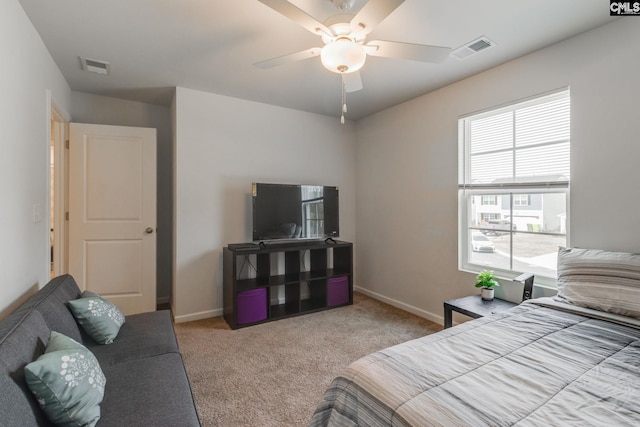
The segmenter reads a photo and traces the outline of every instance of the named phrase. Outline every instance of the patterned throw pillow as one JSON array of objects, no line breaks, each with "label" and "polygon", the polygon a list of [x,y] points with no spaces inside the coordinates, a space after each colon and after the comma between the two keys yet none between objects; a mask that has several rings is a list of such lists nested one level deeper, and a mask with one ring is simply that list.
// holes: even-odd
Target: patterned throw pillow
[{"label": "patterned throw pillow", "polygon": [[28,364],[25,368],[25,376],[27,384],[50,421],[57,425],[66,426],[94,426],[100,418],[100,404],[103,399],[106,379],[95,356],[85,347],[65,335],[52,331],[44,354],[35,361]]},{"label": "patterned throw pillow", "polygon": [[115,305],[92,292],[84,291],[79,299],[73,300],[68,303],[71,310],[75,318],[89,336],[98,343],[103,344],[110,344],[117,336],[121,327],[125,322],[125,317]]}]

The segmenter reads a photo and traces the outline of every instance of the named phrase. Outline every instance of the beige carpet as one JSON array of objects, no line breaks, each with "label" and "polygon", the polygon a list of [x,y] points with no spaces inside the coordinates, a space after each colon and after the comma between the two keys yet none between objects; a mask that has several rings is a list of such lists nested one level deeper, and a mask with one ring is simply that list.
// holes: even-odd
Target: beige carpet
[{"label": "beige carpet", "polygon": [[221,317],[179,324],[175,327],[180,347],[184,358],[201,420],[204,426],[306,426],[325,390],[333,378],[352,361],[377,350],[440,330],[441,326],[357,293],[354,296],[354,305],[267,323],[232,331]]}]

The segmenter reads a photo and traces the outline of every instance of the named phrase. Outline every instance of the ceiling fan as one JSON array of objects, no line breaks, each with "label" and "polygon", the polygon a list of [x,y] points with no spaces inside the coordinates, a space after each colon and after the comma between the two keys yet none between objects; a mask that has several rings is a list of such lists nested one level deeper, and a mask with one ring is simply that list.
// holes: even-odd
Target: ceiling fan
[{"label": "ceiling fan", "polygon": [[[377,40],[366,42],[367,35],[399,6],[405,1],[403,0],[369,0],[355,16],[347,13],[340,13],[327,19],[325,23],[321,23],[301,9],[286,0],[257,0],[297,23],[309,31],[321,37],[324,43],[324,47],[314,47],[298,52],[261,61],[253,64],[257,67],[265,69],[297,61],[319,56],[324,67],[333,72],[341,74],[343,78],[343,110],[346,110],[345,96],[344,92],[353,92],[363,88],[359,71],[364,64],[368,55],[382,57],[437,63],[444,61],[450,52],[451,48],[393,41]],[[355,0],[330,0],[343,12],[348,12]]]}]

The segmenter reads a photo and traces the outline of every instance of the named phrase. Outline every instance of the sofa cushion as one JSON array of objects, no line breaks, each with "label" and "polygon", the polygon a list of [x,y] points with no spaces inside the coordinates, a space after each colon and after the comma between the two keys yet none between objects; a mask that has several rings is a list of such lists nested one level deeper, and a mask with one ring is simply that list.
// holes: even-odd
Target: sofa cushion
[{"label": "sofa cushion", "polygon": [[126,322],[121,328],[115,341],[108,345],[101,345],[89,340],[84,343],[95,355],[103,368],[108,366],[172,352],[178,352],[178,346],[174,330],[170,310],[163,310],[126,316]]},{"label": "sofa cushion", "polygon": [[162,355],[141,359],[103,368],[108,381],[102,407],[102,417],[99,425],[148,427],[200,426],[191,391],[180,353],[169,353]]},{"label": "sofa cushion", "polygon": [[89,291],[84,291],[80,298],[68,302],[69,307],[73,315],[84,330],[93,340],[100,344],[111,344],[118,334],[121,327],[125,322],[125,317],[118,308],[117,306],[94,293]]},{"label": "sofa cushion", "polygon": [[35,361],[28,364],[25,368],[25,378],[28,386],[49,419],[57,425],[73,427],[78,426],[94,426],[100,418],[100,404],[103,398],[106,379],[97,360],[89,350],[79,343],[60,333],[52,331],[44,354]]},{"label": "sofa cushion", "polygon": [[82,342],[82,336],[77,323],[66,305],[68,301],[76,299],[80,296],[80,291],[73,277],[69,275],[62,275],[53,279],[45,286],[25,302],[24,307],[32,308],[40,312],[50,329],[61,333],[79,342]]},{"label": "sofa cushion", "polygon": [[24,369],[27,364],[36,359],[43,353],[50,334],[50,331],[40,313],[23,306],[0,323],[0,426],[46,426],[50,424],[27,386],[24,375]]}]

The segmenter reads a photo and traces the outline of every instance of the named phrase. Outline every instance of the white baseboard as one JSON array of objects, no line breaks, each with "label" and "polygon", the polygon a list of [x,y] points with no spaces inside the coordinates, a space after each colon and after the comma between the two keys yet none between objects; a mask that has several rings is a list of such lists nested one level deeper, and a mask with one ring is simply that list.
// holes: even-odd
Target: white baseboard
[{"label": "white baseboard", "polygon": [[219,309],[209,310],[201,312],[184,315],[179,316],[175,316],[174,321],[176,323],[182,323],[192,321],[205,319],[213,317],[222,316],[223,314],[223,309]]},{"label": "white baseboard", "polygon": [[158,297],[156,300],[157,305],[166,304],[170,302],[170,297],[168,296],[164,296],[166,297]]},{"label": "white baseboard", "polygon": [[444,326],[444,315],[436,315],[430,312],[388,297],[372,291],[356,286],[354,290],[380,301],[418,316],[439,324]]},{"label": "white baseboard", "polygon": [[[403,310],[418,316],[442,325],[444,324],[444,320],[443,315],[436,315],[430,312],[385,296],[375,292],[356,286],[354,290],[375,299]],[[174,318],[175,323],[181,323],[215,317],[223,315],[223,308],[210,310],[201,312],[178,316]]]}]

